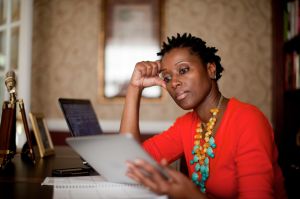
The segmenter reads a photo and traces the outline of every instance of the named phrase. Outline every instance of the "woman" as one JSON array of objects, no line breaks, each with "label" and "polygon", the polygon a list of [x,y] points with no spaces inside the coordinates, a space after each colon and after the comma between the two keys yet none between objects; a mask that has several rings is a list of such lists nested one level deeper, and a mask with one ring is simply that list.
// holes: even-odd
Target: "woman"
[{"label": "woman", "polygon": [[[283,186],[283,178],[277,162],[277,150],[274,141],[272,128],[263,114],[254,106],[241,102],[234,98],[226,99],[219,91],[217,81],[221,76],[223,69],[220,63],[220,57],[216,55],[217,49],[213,47],[207,47],[204,41],[189,34],[177,35],[176,37],[168,38],[168,42],[164,44],[158,55],[162,56],[162,60],[153,62],[148,61],[137,63],[133,72],[127,94],[121,124],[120,132],[131,132],[136,139],[140,140],[139,121],[139,111],[141,95],[144,88],[157,85],[166,89],[178,106],[185,110],[193,110],[178,118],[169,129],[149,139],[143,143],[144,149],[163,165],[171,178],[165,179],[148,163],[142,160],[128,163],[128,176],[150,188],[154,192],[161,194],[166,194],[174,198],[285,198],[285,192]],[[181,157],[181,154],[185,156],[191,182],[182,174],[166,167],[166,165]],[[144,175],[139,168],[146,170],[150,175]]]}]

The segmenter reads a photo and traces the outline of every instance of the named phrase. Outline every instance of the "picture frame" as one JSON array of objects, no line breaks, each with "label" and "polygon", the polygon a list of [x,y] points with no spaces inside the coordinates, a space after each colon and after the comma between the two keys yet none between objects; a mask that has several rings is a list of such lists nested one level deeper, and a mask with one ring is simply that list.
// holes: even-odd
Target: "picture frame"
[{"label": "picture frame", "polygon": [[[163,0],[104,0],[102,6],[102,21],[100,37],[99,74],[99,93],[101,102],[123,102],[126,95],[127,89],[135,64],[140,61],[154,61],[160,58],[155,54],[160,51],[162,28],[162,14]],[[164,95],[164,89],[158,86],[154,86],[143,90],[142,96],[144,100],[142,101],[155,101],[158,99],[162,99]]]},{"label": "picture frame", "polygon": [[31,113],[29,114],[32,126],[33,131],[36,141],[38,148],[39,153],[41,158],[55,154],[53,143],[45,120],[44,114],[40,113]]}]

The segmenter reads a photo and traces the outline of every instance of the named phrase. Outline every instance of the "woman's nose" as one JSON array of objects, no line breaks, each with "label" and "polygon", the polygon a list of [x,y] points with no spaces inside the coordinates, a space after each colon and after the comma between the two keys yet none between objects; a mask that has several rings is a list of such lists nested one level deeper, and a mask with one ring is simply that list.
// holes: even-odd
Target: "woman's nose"
[{"label": "woman's nose", "polygon": [[181,82],[177,76],[173,76],[172,79],[172,80],[171,84],[173,89],[175,89],[182,84],[181,83]]}]

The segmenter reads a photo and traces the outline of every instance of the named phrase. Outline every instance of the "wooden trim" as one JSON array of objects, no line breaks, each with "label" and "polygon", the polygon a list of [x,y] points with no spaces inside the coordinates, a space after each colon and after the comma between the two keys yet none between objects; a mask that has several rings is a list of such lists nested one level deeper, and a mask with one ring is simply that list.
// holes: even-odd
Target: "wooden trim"
[{"label": "wooden trim", "polygon": [[272,67],[273,75],[273,85],[272,92],[273,96],[272,111],[272,119],[276,142],[278,143],[280,134],[283,129],[283,122],[282,118],[283,114],[283,104],[284,84],[282,76],[284,73],[283,44],[284,46],[283,35],[283,11],[284,2],[280,0],[272,0],[272,33],[273,31],[272,40],[272,57],[273,69]]},{"label": "wooden trim", "polygon": [[53,143],[55,146],[60,145],[67,145],[67,143],[65,141],[66,138],[71,136],[70,132],[50,132],[50,133]]},{"label": "wooden trim", "polygon": [[[50,134],[52,139],[53,145],[57,146],[66,145],[68,144],[65,141],[66,138],[71,136],[70,132],[62,131],[51,131]],[[154,136],[154,134],[148,133],[141,135],[142,141],[144,141],[149,138],[153,136]],[[110,132],[109,132],[110,134],[112,133]]]}]

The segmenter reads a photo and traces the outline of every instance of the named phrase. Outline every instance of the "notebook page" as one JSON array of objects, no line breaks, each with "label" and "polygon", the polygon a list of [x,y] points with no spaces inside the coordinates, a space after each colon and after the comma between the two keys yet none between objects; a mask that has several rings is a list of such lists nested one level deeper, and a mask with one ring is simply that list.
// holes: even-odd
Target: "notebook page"
[{"label": "notebook page", "polygon": [[67,177],[46,177],[42,183],[40,184],[42,185],[61,186],[66,185],[64,186],[79,185],[95,185],[99,183],[107,181],[105,179],[105,178],[99,175],[95,175],[97,176],[85,176]]},{"label": "notebook page", "polygon": [[165,196],[159,196],[147,190],[139,188],[133,189],[128,188],[124,187],[100,187],[94,188],[90,187],[80,188],[62,188],[54,187],[53,198],[54,199],[80,199],[84,198],[95,199],[114,199],[118,198],[123,199],[167,199],[167,197]]},{"label": "notebook page", "polygon": [[54,188],[53,198],[56,199],[58,198],[63,199],[78,199],[85,198],[96,199],[103,198],[108,199],[112,198],[131,199],[167,199],[167,196],[159,196],[143,187],[142,185],[134,184],[124,184],[107,182],[103,177],[99,176],[81,176],[79,177],[47,177],[42,183],[42,185],[52,185]]}]

